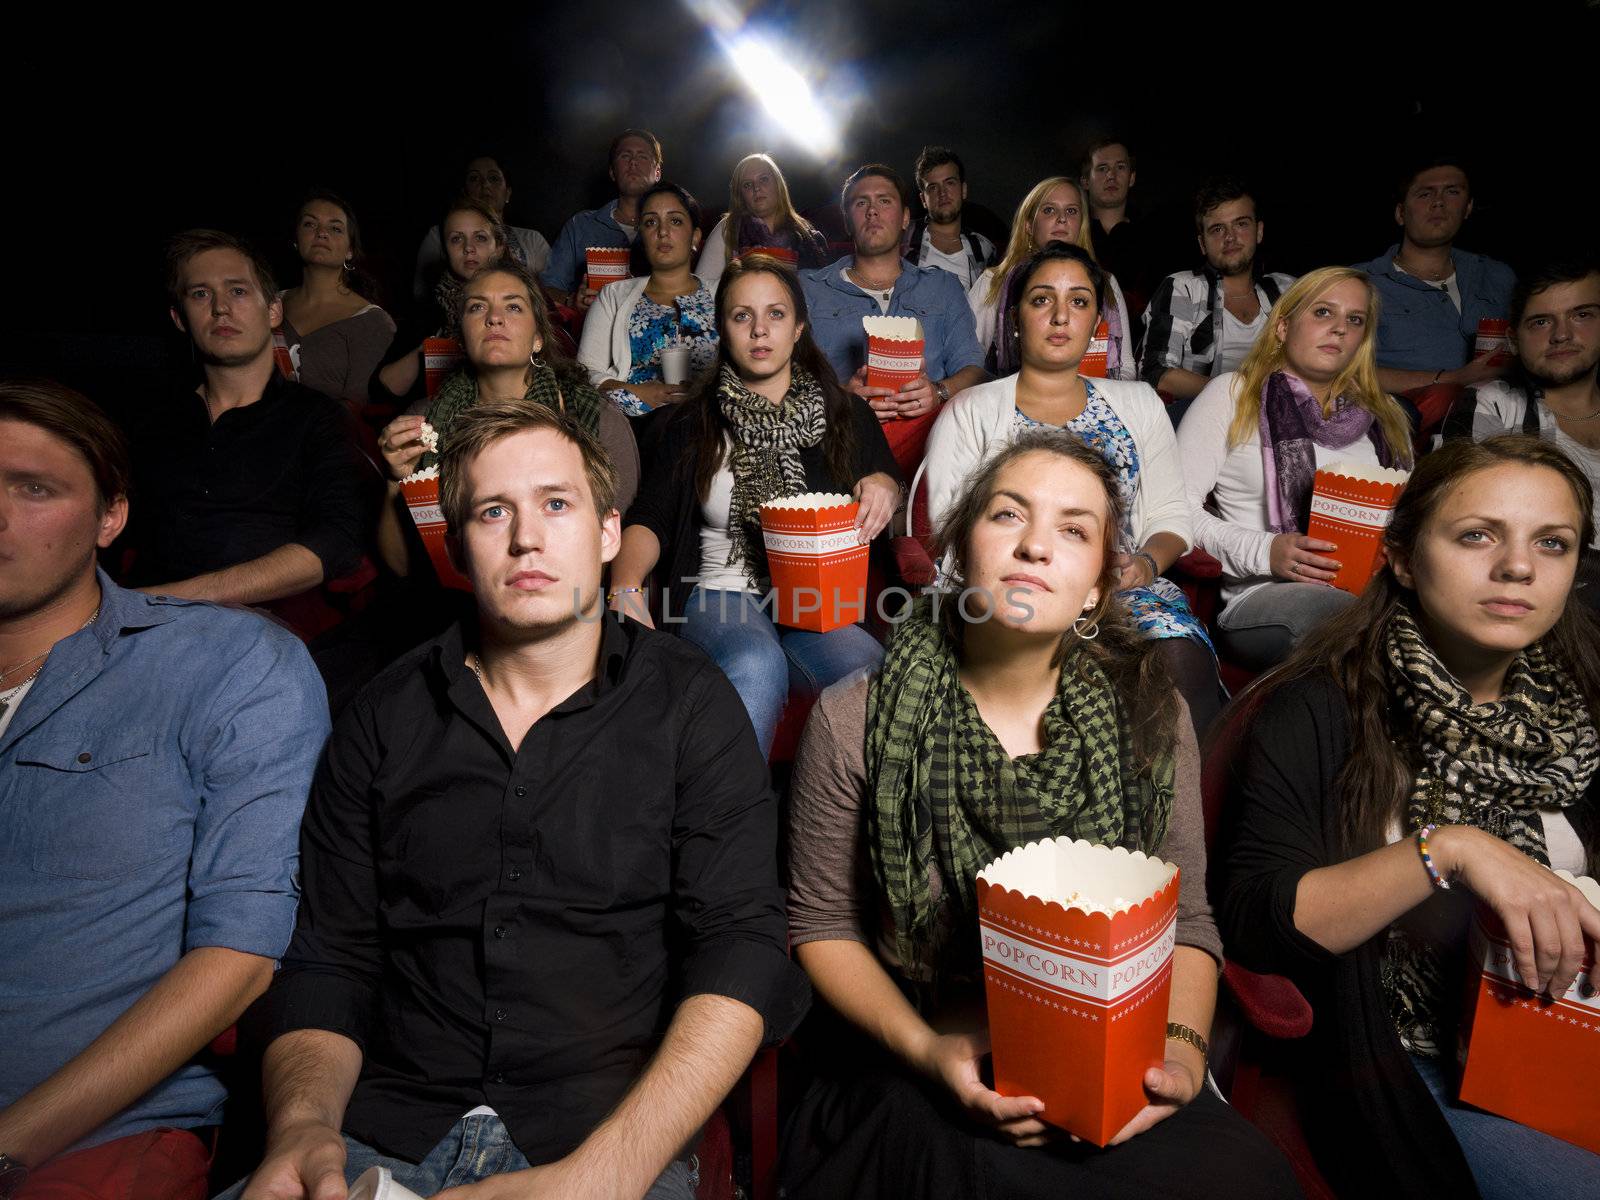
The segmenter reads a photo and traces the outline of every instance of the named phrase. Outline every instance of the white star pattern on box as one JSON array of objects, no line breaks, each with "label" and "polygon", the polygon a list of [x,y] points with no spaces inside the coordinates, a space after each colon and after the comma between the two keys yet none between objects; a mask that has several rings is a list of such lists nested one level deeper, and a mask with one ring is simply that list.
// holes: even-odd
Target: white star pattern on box
[{"label": "white star pattern on box", "polygon": [[1003,979],[995,979],[991,977],[991,982],[1001,989],[1023,997],[1042,1006],[1098,1023],[1100,1018],[1098,1014],[1082,1010],[1069,1004],[1063,1004],[1043,996],[1031,989],[1018,987]]},{"label": "white star pattern on box", "polygon": [[1024,922],[1011,920],[991,911],[985,914],[990,921],[996,925],[1022,933],[1027,933],[1040,939],[1064,946],[1069,946],[1104,954],[1106,949],[1100,941],[1072,937],[1060,934],[1053,930]]},{"label": "white star pattern on box", "polygon": [[1588,1020],[1578,1016],[1568,1016],[1555,1005],[1547,1005],[1533,998],[1529,998],[1518,992],[1491,986],[1488,990],[1493,998],[1512,1007],[1525,1009],[1535,1014],[1553,1018],[1559,1021],[1571,1024],[1587,1031],[1600,1033],[1600,1018]]}]

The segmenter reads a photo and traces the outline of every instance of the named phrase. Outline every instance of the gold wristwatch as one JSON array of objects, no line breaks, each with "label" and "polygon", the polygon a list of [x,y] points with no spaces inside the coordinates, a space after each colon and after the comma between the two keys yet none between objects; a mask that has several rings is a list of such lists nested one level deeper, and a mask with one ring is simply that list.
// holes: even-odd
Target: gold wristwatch
[{"label": "gold wristwatch", "polygon": [[1168,1022],[1166,1029],[1166,1038],[1179,1040],[1191,1045],[1200,1052],[1204,1060],[1209,1060],[1209,1051],[1207,1042],[1197,1031],[1183,1024]]}]

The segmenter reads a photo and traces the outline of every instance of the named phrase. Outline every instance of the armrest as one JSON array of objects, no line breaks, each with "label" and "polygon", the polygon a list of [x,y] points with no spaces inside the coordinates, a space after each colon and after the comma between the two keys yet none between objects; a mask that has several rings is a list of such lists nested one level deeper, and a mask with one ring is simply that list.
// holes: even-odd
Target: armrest
[{"label": "armrest", "polygon": [[1267,1036],[1277,1039],[1293,1039],[1306,1036],[1313,1026],[1313,1009],[1296,985],[1283,976],[1257,973],[1244,968],[1231,960],[1225,960],[1222,980],[1250,1025]]}]

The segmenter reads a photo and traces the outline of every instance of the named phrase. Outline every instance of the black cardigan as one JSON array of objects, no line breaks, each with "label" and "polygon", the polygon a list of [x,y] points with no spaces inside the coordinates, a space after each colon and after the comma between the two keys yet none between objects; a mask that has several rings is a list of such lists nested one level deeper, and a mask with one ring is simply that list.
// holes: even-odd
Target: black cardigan
[{"label": "black cardigan", "polygon": [[[667,615],[679,619],[700,574],[702,507],[695,488],[694,420],[687,404],[664,411],[659,408],[639,425],[641,472],[639,491],[624,520],[624,526],[639,525],[654,532],[662,551],[650,579],[664,591]],[[880,471],[899,481],[900,473],[876,416],[866,401],[851,395],[851,414],[855,437],[855,472],[850,480],[836,480],[830,475],[821,444],[799,451],[808,491],[849,492],[861,478]],[[887,526],[879,541],[889,535]]]},{"label": "black cardigan", "polygon": [[1287,683],[1261,706],[1234,762],[1228,807],[1236,819],[1228,834],[1227,881],[1216,912],[1229,955],[1251,969],[1281,974],[1293,980],[1311,1003],[1316,1017],[1297,1070],[1300,1096],[1319,1165],[1344,1194],[1472,1197],[1479,1194],[1456,1139],[1401,1044],[1389,1013],[1380,975],[1386,933],[1343,955],[1334,955],[1300,932],[1293,922],[1298,881],[1311,870],[1343,861],[1334,779],[1350,753],[1350,716],[1344,696],[1330,677],[1322,675]]}]

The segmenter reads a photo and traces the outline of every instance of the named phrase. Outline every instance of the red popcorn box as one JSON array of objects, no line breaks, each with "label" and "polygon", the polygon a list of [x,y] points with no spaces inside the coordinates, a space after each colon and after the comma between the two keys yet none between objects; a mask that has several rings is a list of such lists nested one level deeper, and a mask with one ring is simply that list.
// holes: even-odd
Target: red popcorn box
[{"label": "red popcorn box", "polygon": [[1103,319],[1098,323],[1085,354],[1079,365],[1078,371],[1079,375],[1097,378],[1107,377],[1110,335],[1108,322]]},{"label": "red popcorn box", "polygon": [[[1503,926],[1492,913],[1480,905],[1472,930],[1468,992],[1458,1046],[1460,1100],[1600,1154],[1600,1090],[1594,1083],[1600,1071],[1600,996],[1584,997],[1582,992],[1595,967],[1592,958],[1586,958],[1579,975],[1563,995],[1552,1000],[1537,996],[1521,984]],[[1556,872],[1580,888],[1590,903],[1600,908],[1600,882]]]},{"label": "red popcorn box", "polygon": [[610,248],[588,247],[586,251],[586,286],[597,292],[607,285],[629,277],[630,250],[626,248]]},{"label": "red popcorn box", "polygon": [[987,865],[976,878],[995,1089],[1003,1095],[1037,1097],[1046,1104],[1041,1119],[1104,1147],[1148,1102],[1142,1079],[1147,1068],[1163,1065],[1180,870],[1174,865],[1140,853],[1057,837],[1014,850]]},{"label": "red popcorn box", "polygon": [[1327,556],[1340,560],[1341,566],[1331,585],[1359,596],[1383,562],[1381,541],[1398,497],[1410,474],[1405,471],[1350,462],[1339,462],[1316,471],[1307,535],[1334,543],[1338,549]]},{"label": "red popcorn box", "polygon": [[869,546],[862,542],[855,524],[859,505],[845,494],[808,493],[774,500],[761,506],[761,522],[775,602],[773,619],[777,624],[822,633],[867,619],[866,586]]},{"label": "red popcorn box", "polygon": [[451,338],[431,337],[424,340],[423,352],[424,379],[426,394],[430,399],[436,396],[445,379],[465,362],[464,350],[459,340]]},{"label": "red popcorn box", "polygon": [[778,260],[793,268],[797,268],[799,263],[799,254],[794,250],[786,247],[772,246],[755,246],[744,250],[741,256],[756,255],[764,255]]},{"label": "red popcorn box", "polygon": [[444,543],[446,524],[440,506],[438,466],[434,466],[412,474],[401,481],[400,486],[409,510],[439,579],[446,586],[467,591],[473,591],[471,583],[449,560]]},{"label": "red popcorn box", "polygon": [[1474,348],[1474,357],[1479,359],[1488,358],[1491,365],[1499,366],[1509,362],[1513,356],[1509,336],[1510,322],[1506,319],[1485,317],[1479,319]]},{"label": "red popcorn box", "polygon": [[923,368],[924,332],[918,319],[910,317],[868,316],[863,318],[867,341],[867,386],[896,390],[921,374]]}]

